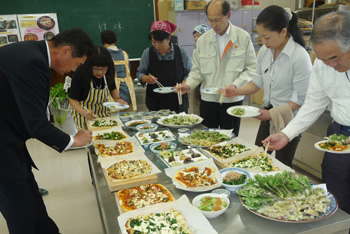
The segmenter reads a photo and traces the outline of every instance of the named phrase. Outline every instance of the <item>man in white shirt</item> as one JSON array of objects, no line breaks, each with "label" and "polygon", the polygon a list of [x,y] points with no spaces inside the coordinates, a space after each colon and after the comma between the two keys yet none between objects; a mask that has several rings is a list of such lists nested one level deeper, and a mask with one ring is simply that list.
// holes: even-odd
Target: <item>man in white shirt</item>
[{"label": "man in white shirt", "polygon": [[[295,137],[310,127],[324,111],[329,104],[331,104],[331,115],[334,121],[329,127],[327,131],[327,135],[336,134],[342,134],[350,136],[350,81],[349,77],[350,61],[350,12],[332,12],[318,19],[311,34],[311,40],[313,48],[318,58],[314,64],[307,93],[305,102],[294,119],[279,133],[271,135],[263,141],[264,145],[270,142],[269,150],[278,150],[282,148]],[[339,207],[350,214],[350,154],[339,154],[325,153],[322,165],[322,179],[327,185],[328,190],[332,192],[339,201]]]},{"label": "man in white shirt", "polygon": [[219,0],[214,0],[208,3],[206,11],[209,22],[212,28],[198,39],[196,49],[193,55],[193,65],[187,80],[182,87],[182,92],[185,93],[201,84],[201,93],[200,114],[204,119],[203,124],[210,128],[234,129],[235,136],[239,134],[240,118],[235,118],[227,114],[226,111],[229,107],[236,105],[241,105],[245,96],[225,97],[222,101],[222,105],[219,101],[219,94],[205,92],[206,88],[222,88],[233,84],[238,87],[244,86],[250,81],[256,66],[256,57],[253,45],[249,34],[242,29],[232,25],[229,21],[231,14],[230,9],[230,5],[227,1]]}]

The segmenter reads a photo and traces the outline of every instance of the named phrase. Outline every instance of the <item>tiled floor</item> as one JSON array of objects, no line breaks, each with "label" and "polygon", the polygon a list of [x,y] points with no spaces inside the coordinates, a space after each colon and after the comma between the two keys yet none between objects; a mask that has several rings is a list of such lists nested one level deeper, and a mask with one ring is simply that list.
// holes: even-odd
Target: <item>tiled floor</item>
[{"label": "tiled floor", "polygon": [[[97,204],[94,190],[92,185],[88,167],[87,155],[85,149],[68,151],[60,154],[40,142],[36,140],[29,140],[28,146],[35,162],[40,171],[34,170],[35,177],[40,187],[47,189],[49,191],[49,195],[43,197],[50,217],[55,221],[59,228],[61,233],[68,234],[76,234],[80,233],[89,234],[103,234],[103,229]],[[2,216],[0,214],[0,234],[8,234],[7,226]]]},{"label": "tiled floor", "polygon": [[[71,151],[60,154],[36,140],[29,140],[28,146],[35,162],[41,171],[34,171],[39,186],[48,190],[50,195],[44,196],[44,201],[50,216],[56,223],[60,229],[61,233],[66,234],[76,234],[80,233],[89,234],[102,234],[103,230],[98,209],[94,190],[91,184],[91,180],[89,172],[86,152],[84,149]],[[251,118],[242,119],[240,134],[239,137],[253,144],[254,144],[257,131],[259,124],[259,120]],[[7,226],[2,216],[0,214],[0,234],[8,234]],[[319,179],[308,177],[315,182],[319,183]],[[299,171],[296,172],[304,173]]]}]

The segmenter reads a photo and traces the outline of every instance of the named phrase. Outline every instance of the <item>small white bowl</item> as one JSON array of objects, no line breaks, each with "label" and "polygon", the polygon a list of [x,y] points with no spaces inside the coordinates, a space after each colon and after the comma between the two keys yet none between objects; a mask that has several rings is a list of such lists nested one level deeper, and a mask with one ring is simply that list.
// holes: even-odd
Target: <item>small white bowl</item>
[{"label": "small white bowl", "polygon": [[141,117],[143,118],[141,119],[146,119],[152,121],[154,117],[150,115],[146,115]]},{"label": "small white bowl", "polygon": [[162,110],[158,110],[157,113],[161,116],[168,116],[170,112],[170,110],[168,109],[160,109]]},{"label": "small white bowl", "polygon": [[243,186],[247,181],[251,177],[249,172],[241,168],[231,167],[222,169],[219,171],[223,179],[227,173],[232,172],[236,172],[247,175],[247,178],[245,183],[238,185],[230,185],[226,184],[223,182],[222,184],[225,188],[231,192],[235,193],[235,192],[243,187]]},{"label": "small white bowl", "polygon": [[[222,214],[226,211],[230,204],[230,199],[229,201],[228,197],[224,194],[205,193],[197,196],[192,200],[192,205],[201,211],[204,215],[206,217],[209,219],[215,218]],[[201,203],[201,199],[208,196],[209,197],[213,197],[220,198],[224,201],[223,202],[227,204],[228,205],[224,208],[218,211],[211,211],[209,212],[200,210],[198,207],[199,207]]]},{"label": "small white bowl", "polygon": [[117,114],[120,119],[120,120],[125,121],[127,121],[131,119],[134,115],[134,113],[132,112],[121,112]]},{"label": "small white bowl", "polygon": [[[154,153],[158,153],[162,152],[162,150],[158,150],[154,148],[158,146],[163,143],[165,142],[157,142],[158,143],[153,143],[153,144],[149,146],[149,149]],[[170,149],[166,149],[165,151],[174,151],[176,149],[177,145],[176,143],[172,142],[166,142],[164,143],[168,143],[170,145]]]},{"label": "small white bowl", "polygon": [[216,194],[221,194],[225,195],[229,198],[231,196],[231,192],[229,190],[220,188],[219,189],[215,189],[210,192]]},{"label": "small white bowl", "polygon": [[158,126],[159,125],[150,123],[148,124],[141,124],[137,126],[136,125],[136,130],[140,132],[147,133],[156,131],[158,127]]}]

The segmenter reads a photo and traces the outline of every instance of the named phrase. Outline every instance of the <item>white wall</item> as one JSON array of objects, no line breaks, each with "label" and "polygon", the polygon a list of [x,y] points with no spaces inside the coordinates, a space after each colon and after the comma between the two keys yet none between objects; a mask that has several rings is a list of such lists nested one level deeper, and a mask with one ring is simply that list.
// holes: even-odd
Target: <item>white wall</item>
[{"label": "white wall", "polygon": [[263,9],[270,5],[278,5],[278,6],[291,8],[291,10],[295,10],[295,2],[298,0],[259,0],[261,10],[262,9]]}]

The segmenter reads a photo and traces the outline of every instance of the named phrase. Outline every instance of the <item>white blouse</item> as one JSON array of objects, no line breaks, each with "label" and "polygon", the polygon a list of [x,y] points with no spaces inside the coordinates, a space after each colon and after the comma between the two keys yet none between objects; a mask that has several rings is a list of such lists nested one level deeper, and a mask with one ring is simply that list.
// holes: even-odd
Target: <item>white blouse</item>
[{"label": "white blouse", "polygon": [[305,99],[307,87],[312,69],[312,65],[309,54],[307,52],[304,48],[294,41],[292,36],[290,36],[289,40],[275,61],[273,59],[273,50],[269,49],[265,46],[260,49],[257,58],[256,72],[254,75],[253,82],[260,88],[264,88],[264,95],[263,100],[265,105],[269,102],[275,107],[287,103],[291,101],[299,105],[303,104]]}]

